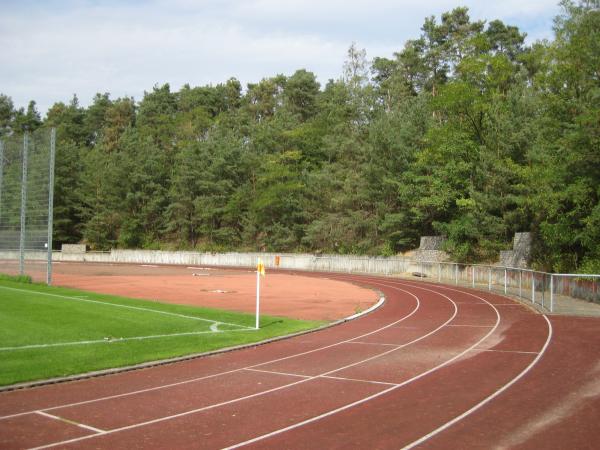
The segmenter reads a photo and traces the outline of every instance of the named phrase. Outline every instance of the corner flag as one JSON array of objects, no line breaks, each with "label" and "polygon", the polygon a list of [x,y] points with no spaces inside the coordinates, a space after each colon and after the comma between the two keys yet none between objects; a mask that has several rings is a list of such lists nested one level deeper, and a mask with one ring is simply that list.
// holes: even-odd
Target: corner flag
[{"label": "corner flag", "polygon": [[255,328],[259,330],[259,322],[260,300],[260,275],[265,276],[265,268],[261,258],[258,258],[256,276],[256,321]]},{"label": "corner flag", "polygon": [[261,258],[258,258],[257,269],[257,271],[260,275],[265,276],[265,268]]}]

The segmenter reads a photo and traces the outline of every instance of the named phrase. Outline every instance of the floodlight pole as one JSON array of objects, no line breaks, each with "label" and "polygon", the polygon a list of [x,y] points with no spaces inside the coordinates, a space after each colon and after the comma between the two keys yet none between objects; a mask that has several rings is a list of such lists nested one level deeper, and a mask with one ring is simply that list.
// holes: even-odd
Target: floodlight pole
[{"label": "floodlight pole", "polygon": [[23,139],[22,164],[21,196],[20,230],[20,243],[19,247],[20,267],[20,275],[24,275],[25,265],[25,231],[27,195],[27,181],[29,134],[26,132]]},{"label": "floodlight pole", "polygon": [[1,138],[0,141],[0,219],[1,221],[2,203],[2,194],[3,183],[4,161],[4,142]]},{"label": "floodlight pole", "polygon": [[51,285],[52,281],[52,254],[53,232],[53,210],[54,184],[56,140],[56,128],[51,128],[50,149],[49,173],[48,194],[48,225],[47,248],[47,285]]}]

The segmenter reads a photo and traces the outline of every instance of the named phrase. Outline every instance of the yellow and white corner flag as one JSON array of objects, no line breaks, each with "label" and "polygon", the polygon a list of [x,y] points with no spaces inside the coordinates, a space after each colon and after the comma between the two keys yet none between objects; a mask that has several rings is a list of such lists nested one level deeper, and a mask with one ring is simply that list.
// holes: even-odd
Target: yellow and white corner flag
[{"label": "yellow and white corner flag", "polygon": [[263,263],[261,258],[258,258],[257,269],[257,271],[260,275],[265,276],[265,268],[264,263]]},{"label": "yellow and white corner flag", "polygon": [[256,276],[256,319],[255,328],[259,330],[260,314],[260,275],[265,276],[265,268],[261,258],[258,258]]}]

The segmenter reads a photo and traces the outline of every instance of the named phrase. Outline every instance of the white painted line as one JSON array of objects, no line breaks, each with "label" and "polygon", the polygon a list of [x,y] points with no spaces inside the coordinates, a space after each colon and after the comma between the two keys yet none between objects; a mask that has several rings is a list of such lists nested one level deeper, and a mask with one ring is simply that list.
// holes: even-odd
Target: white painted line
[{"label": "white painted line", "polygon": [[529,351],[525,351],[507,350],[487,349],[479,348],[475,348],[477,349],[473,349],[473,351],[484,352],[492,352],[507,353],[528,354],[539,354],[539,352]]},{"label": "white painted line", "polygon": [[176,333],[156,335],[140,336],[128,337],[81,341],[45,344],[35,344],[22,346],[8,347],[0,347],[0,351],[15,351],[33,349],[83,345],[108,344],[138,340],[155,339],[159,338],[174,337],[198,335],[231,332],[243,332],[256,331],[254,328],[226,330],[212,330],[219,324],[213,324],[211,327],[211,331],[187,332]]},{"label": "white painted line", "polygon": [[[468,294],[489,304],[494,310],[497,316],[496,325],[476,343],[472,346],[448,360],[402,383],[363,399],[324,414],[262,436],[237,444],[231,448],[236,448],[303,425],[373,399],[423,377],[449,364],[480,344],[494,332],[500,323],[500,316],[498,310],[484,299],[472,294]],[[201,408],[128,426],[110,430],[103,434],[109,434],[152,424],[192,414],[210,409],[263,395],[293,386],[346,369],[383,356],[399,349],[395,348],[390,350],[354,363],[311,377],[292,383],[261,392]],[[448,299],[454,306],[454,313],[451,318],[434,330],[408,343],[404,344],[401,348],[419,341],[436,332],[447,325],[457,315],[457,306],[450,298],[441,293],[418,286],[412,286],[417,288],[435,293]],[[45,448],[88,439],[94,436],[87,436],[46,445],[38,448]],[[402,289],[395,288],[408,293],[417,299],[417,306],[411,313],[395,323],[404,320],[412,315],[419,308],[420,304],[418,297],[411,293]],[[379,331],[376,330],[352,339],[360,338]],[[250,367],[258,367],[269,363],[262,363]],[[378,330],[389,328],[390,324]],[[315,350],[299,354],[294,356],[313,352]],[[288,359],[288,356],[274,361]],[[338,344],[334,344],[322,348],[328,348]],[[230,371],[234,372],[242,369]]]},{"label": "white painted line", "polygon": [[291,376],[294,377],[307,378],[311,378],[311,376],[289,373],[274,371],[263,370],[251,368],[247,368],[246,371],[249,371],[263,373],[279,375]]},{"label": "white painted line", "polygon": [[[311,418],[272,432],[238,443],[222,450],[230,450],[254,443],[268,438],[317,421],[364,403],[388,393],[419,379],[449,364],[455,360],[461,357],[480,344],[494,332],[500,323],[500,316],[498,310],[495,309],[492,304],[487,302],[495,310],[497,317],[496,326],[477,342],[467,349],[441,364],[430,369],[414,377],[375,394]],[[435,292],[429,289],[423,288],[419,286],[414,286],[425,290]],[[472,295],[486,302],[486,300],[474,295]]]},{"label": "white painted line", "polygon": [[509,382],[489,396],[460,415],[417,440],[403,447],[403,449],[411,449],[452,426],[473,413],[491,401],[509,388],[527,374],[537,363],[541,358],[547,349],[552,337],[553,331],[551,323],[545,314],[543,315],[548,327],[548,335],[545,343],[538,355],[524,370]]},{"label": "white painted line", "polygon": [[35,411],[36,414],[40,415],[72,425],[91,431],[98,434],[102,434],[106,432],[104,430],[87,425],[67,419],[41,411]]},{"label": "white painted line", "polygon": [[256,367],[294,358],[319,351],[327,349],[347,343],[350,343],[356,339],[360,339],[382,331],[402,322],[415,314],[420,307],[420,302],[418,297],[411,293],[397,287],[381,283],[376,283],[382,286],[389,287],[406,293],[416,299],[416,307],[406,316],[387,325],[367,333],[362,334],[362,335],[341,341],[315,349],[283,357],[253,366]]},{"label": "white painted line", "polygon": [[398,384],[396,383],[384,382],[372,380],[368,380],[351,378],[344,377],[330,376],[320,376],[320,378],[332,379],[334,380],[351,381],[364,383],[375,384],[393,386],[397,386]]},{"label": "white painted line", "polygon": [[[441,293],[427,289],[423,289],[437,294],[449,300],[454,306],[454,313],[447,321],[428,333],[405,344],[401,347],[392,349],[371,357],[307,378],[291,383],[250,395],[234,399],[224,402],[192,410],[169,416],[162,417],[148,421],[119,428],[109,430],[104,434],[109,434],[170,420],[230,404],[264,395],[294,386],[325,376],[330,375],[334,373],[381,357],[426,338],[443,328],[451,321],[455,318],[458,310],[456,304],[448,297]],[[361,400],[351,405],[362,403],[404,385],[446,365],[466,353],[468,349],[449,360],[401,384],[395,385],[379,393]],[[88,439],[95,436],[85,436],[61,442],[57,442],[36,448],[35,450],[76,442]],[[234,446],[233,448],[253,442],[264,438],[313,421],[313,418],[309,420],[292,426],[282,430]],[[417,301],[417,308],[410,314],[399,320],[394,323],[404,320],[412,315],[420,305],[418,297],[411,293],[400,288],[391,286],[393,288],[405,292],[414,297]],[[477,346],[495,330],[495,328],[488,332],[488,334],[473,346]],[[363,337],[377,332],[377,330],[362,335],[356,338]],[[253,368],[268,364],[266,363],[249,366]],[[335,411],[340,411],[351,406],[347,405]],[[499,315],[496,309],[497,317],[497,321],[499,324]],[[284,357],[274,361],[288,359],[288,357]],[[391,324],[381,328],[382,329],[388,328]],[[310,353],[311,351],[303,353]],[[332,347],[332,345],[326,347]]]},{"label": "white painted line", "polygon": [[[42,409],[48,411],[87,404],[130,396],[153,391],[160,390],[201,381],[233,373],[279,361],[333,347],[351,341],[349,340],[344,340],[336,343],[321,347],[307,352],[303,352],[283,358],[279,358],[262,363],[209,375],[173,383],[166,384],[144,389],[87,400],[54,406]],[[406,316],[389,324],[366,334],[356,337],[358,339],[390,327],[408,318],[417,312],[420,306],[419,299],[414,294],[408,293],[415,298],[416,302],[415,308]],[[34,411],[25,411],[27,412],[18,413],[4,416],[0,416],[0,420],[13,418],[29,414]],[[389,287],[406,292],[408,292],[393,286],[389,286]]]},{"label": "white painted line", "polygon": [[68,296],[37,291],[14,288],[4,286],[0,286],[0,289],[10,290],[13,291],[37,294],[50,297],[61,298],[69,300],[97,304],[102,305],[149,312],[165,315],[178,317],[205,322],[223,324],[243,328],[253,329],[252,327],[236,324],[213,320],[192,316],[176,313],[174,313],[147,308],[125,305],[88,299],[80,297]]},{"label": "white painted line", "polygon": [[[43,409],[46,411],[73,406],[92,403],[105,400],[123,397],[145,392],[157,390],[220,376],[227,374],[238,372],[270,363],[328,348],[347,342],[348,340],[340,341],[340,342],[309,351],[286,357],[273,360],[267,362],[206,376],[191,380],[150,388],[128,393],[109,396],[102,398],[79,402],[47,408]],[[176,415],[159,418],[151,421],[135,424],[125,427],[109,430],[102,434],[107,434],[156,423],[191,414],[263,395],[300,384],[334,372],[340,369],[338,369],[315,376],[308,377],[301,380],[247,396],[234,399],[218,404],[208,406],[194,410],[184,412]],[[356,338],[367,336],[389,327],[410,317],[419,309],[420,305],[418,297],[409,292],[394,286],[388,286],[394,289],[405,292],[415,298],[416,302],[415,308],[406,316],[387,325]],[[34,450],[56,446],[87,439],[92,436],[84,437],[86,436],[65,441],[48,444],[31,450]],[[1,417],[0,420],[28,414],[30,412],[25,412]]]},{"label": "white painted line", "polygon": [[394,347],[399,347],[401,344],[380,343],[371,342],[355,341],[354,341],[347,342],[351,344],[371,345],[387,346]]},{"label": "white painted line", "polygon": [[449,324],[448,327],[458,327],[477,328],[490,328],[494,326],[492,325],[476,325],[458,324]]}]

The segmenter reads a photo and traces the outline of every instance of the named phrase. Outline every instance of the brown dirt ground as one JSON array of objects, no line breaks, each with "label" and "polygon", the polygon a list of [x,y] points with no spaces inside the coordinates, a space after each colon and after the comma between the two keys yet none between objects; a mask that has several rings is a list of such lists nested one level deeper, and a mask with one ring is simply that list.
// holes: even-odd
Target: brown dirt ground
[{"label": "brown dirt ground", "polygon": [[[220,268],[153,265],[70,263],[53,263],[53,285],[73,288],[101,293],[190,305],[253,313],[255,309],[256,291],[256,273],[248,269],[226,269]],[[346,282],[319,277],[319,278],[288,273],[267,271],[266,277],[261,277],[261,314],[290,317],[299,319],[332,321],[349,316],[374,304],[379,299],[376,292]],[[43,273],[31,272],[34,279],[44,280]]]}]

